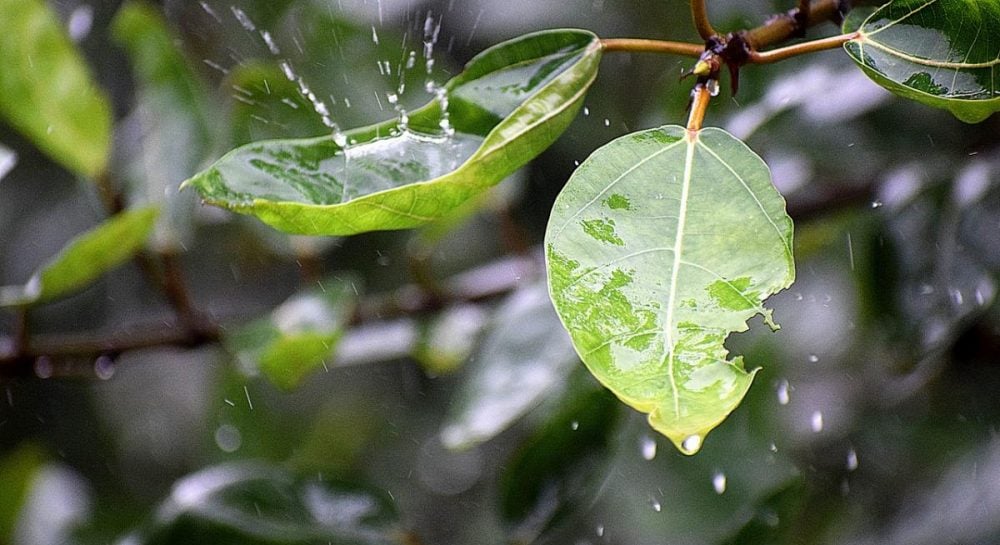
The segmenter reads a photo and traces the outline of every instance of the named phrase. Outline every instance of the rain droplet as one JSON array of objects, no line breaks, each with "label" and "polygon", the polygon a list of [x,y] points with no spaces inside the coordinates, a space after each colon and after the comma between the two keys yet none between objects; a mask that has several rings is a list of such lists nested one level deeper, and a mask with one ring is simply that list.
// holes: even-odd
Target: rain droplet
[{"label": "rain droplet", "polygon": [[596,535],[599,537],[603,537],[605,532],[605,528],[604,525],[600,524],[596,527]]},{"label": "rain droplet", "polygon": [[662,506],[660,502],[654,498],[652,498],[651,501],[652,507],[655,512],[661,512],[662,510]]},{"label": "rain droplet", "polygon": [[716,472],[712,480],[713,487],[716,493],[721,495],[726,491],[727,483],[727,479],[724,473],[720,472]]},{"label": "rain droplet", "polygon": [[97,378],[101,380],[108,380],[114,376],[116,370],[114,362],[110,357],[102,355],[95,360],[94,367],[94,372]]},{"label": "rain droplet", "polygon": [[34,371],[37,377],[43,379],[51,378],[54,373],[53,365],[51,359],[46,356],[41,356],[36,359],[34,363]]},{"label": "rain droplet", "polygon": [[584,116],[588,116],[590,115],[590,111],[588,106],[587,108],[586,105],[583,109],[583,114]]},{"label": "rain droplet", "polygon": [[872,209],[876,209],[881,207],[884,205],[881,201],[877,200],[876,200],[871,203],[871,207]]},{"label": "rain droplet", "polygon": [[847,457],[847,462],[846,464],[847,470],[852,472],[856,470],[859,466],[859,462],[857,454],[855,450],[852,448],[848,450]]},{"label": "rain droplet", "polygon": [[695,434],[687,437],[682,441],[681,448],[685,453],[689,454],[693,454],[697,452],[700,448],[702,443],[702,439],[700,435]]},{"label": "rain droplet", "polygon": [[643,458],[648,461],[652,460],[655,458],[657,451],[657,444],[654,438],[644,436],[641,441],[641,453]]},{"label": "rain droplet", "polygon": [[782,379],[778,384],[777,391],[777,398],[780,405],[787,405],[790,400],[790,386],[787,380]]},{"label": "rain droplet", "polygon": [[819,358],[818,355],[814,354],[810,354],[808,357],[808,361],[811,363],[815,363],[819,362]]},{"label": "rain droplet", "polygon": [[812,431],[818,433],[822,431],[824,423],[823,420],[823,415],[821,411],[814,411],[811,416],[811,427]]},{"label": "rain droplet", "polygon": [[605,127],[609,127],[610,125],[610,121],[607,117],[606,119],[605,117],[604,122]]},{"label": "rain droplet", "polygon": [[231,11],[235,17],[244,29],[251,32],[256,30],[255,25],[243,10],[234,6],[230,6]]},{"label": "rain droplet", "polygon": [[239,449],[242,443],[242,438],[238,429],[233,426],[225,423],[218,427],[214,435],[216,443],[220,450],[227,453],[232,453]]},{"label": "rain droplet", "polygon": [[69,37],[72,41],[78,42],[87,36],[91,31],[93,20],[93,8],[88,5],[81,5],[72,11],[67,24]]},{"label": "rain droplet", "polygon": [[570,426],[573,431],[575,431],[579,429],[579,422],[577,421],[572,421]]}]

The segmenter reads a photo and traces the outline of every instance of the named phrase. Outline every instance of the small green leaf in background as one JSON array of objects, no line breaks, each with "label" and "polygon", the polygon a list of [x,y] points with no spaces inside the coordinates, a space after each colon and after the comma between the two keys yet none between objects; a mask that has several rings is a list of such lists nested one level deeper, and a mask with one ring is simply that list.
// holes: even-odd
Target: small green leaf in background
[{"label": "small green leaf in background", "polygon": [[472,197],[493,186],[551,145],[575,117],[596,74],[601,54],[599,39],[585,30],[556,30],[527,35],[495,46],[471,60],[462,74],[445,84],[442,97],[411,113],[405,126],[397,119],[338,135],[299,140],[277,140],[249,144],[229,153],[210,168],[184,183],[197,189],[206,203],[255,216],[274,227],[290,233],[320,235],[349,235],[367,231],[411,228],[438,220]]},{"label": "small green leaf in background", "polygon": [[279,66],[260,62],[237,65],[229,74],[229,80],[237,94],[232,107],[232,139],[238,146],[260,140],[319,134],[328,131],[321,118],[314,110],[312,104],[302,96],[296,84],[288,79]]},{"label": "small green leaf in background", "polygon": [[202,167],[213,153],[221,139],[218,108],[190,63],[177,46],[177,40],[158,11],[144,2],[134,1],[123,4],[112,23],[112,31],[115,39],[128,53],[136,80],[136,102],[130,114],[118,127],[116,133],[116,166],[121,169],[127,184],[127,196],[132,205],[159,204],[165,212],[150,243],[152,247],[161,252],[177,252],[188,246],[192,235],[196,197],[187,193],[179,193],[179,184]]},{"label": "small green leaf in background", "polygon": [[93,80],[84,60],[65,32],[59,19],[43,0],[0,0],[0,100],[0,116],[63,166],[80,175],[93,178],[104,172],[108,158],[111,135],[111,110],[106,98]]},{"label": "small green leaf in background", "polygon": [[246,368],[257,369],[277,386],[286,389],[293,389],[311,372],[333,359],[335,349],[352,314],[357,294],[357,281],[347,278],[339,278],[322,282],[321,286],[292,296],[278,307],[267,317],[248,324],[228,336],[226,343],[229,349]]},{"label": "small green leaf in background", "polygon": [[844,32],[860,32],[859,37],[846,43],[845,48],[853,60],[878,84],[901,96],[935,107],[946,109],[963,121],[970,123],[981,122],[1000,109],[1000,88],[996,75],[1000,68],[1000,0],[893,0],[878,8],[859,8],[851,11],[843,25]]},{"label": "small green leaf in background", "polygon": [[127,542],[148,545],[198,544],[231,545],[388,545],[398,543],[392,538],[399,533],[396,514],[391,499],[371,489],[356,485],[330,481],[315,476],[300,478],[277,467],[251,463],[238,463],[211,467],[181,479],[175,484],[170,497],[161,504],[148,527],[129,538]]},{"label": "small green leaf in background", "polygon": [[28,305],[46,302],[67,296],[89,285],[106,272],[124,263],[143,247],[152,232],[159,213],[156,207],[148,207],[123,212],[69,242],[56,257],[34,274],[26,285],[0,288],[0,306]]},{"label": "small green leaf in background", "polygon": [[457,371],[469,359],[476,347],[481,333],[489,321],[488,313],[476,304],[464,304],[448,307],[427,323],[413,352],[413,356],[430,375],[444,375]]},{"label": "small green leaf in background", "polygon": [[573,346],[553,310],[544,285],[536,284],[515,291],[496,312],[493,325],[475,356],[468,365],[470,370],[461,387],[441,434],[443,445],[453,449],[468,448],[491,439],[551,395],[562,391],[567,377],[578,362]]},{"label": "small green leaf in background", "polygon": [[45,461],[43,453],[39,447],[30,443],[23,443],[12,451],[6,452],[0,462],[0,520],[0,543],[12,543],[14,531],[21,513],[23,504],[28,495],[33,480]]},{"label": "small green leaf in background", "polygon": [[756,373],[745,371],[741,356],[729,361],[724,343],[730,333],[748,330],[747,320],[760,313],[775,328],[762,300],[793,283],[792,220],[786,215],[784,200],[773,186],[765,163],[741,142],[720,129],[708,128],[692,134],[677,125],[626,135],[599,149],[575,172],[555,202],[546,233],[547,263],[551,298],[582,359],[597,378],[627,404],[649,415],[649,423],[688,455],[698,451],[706,434],[738,406]]}]

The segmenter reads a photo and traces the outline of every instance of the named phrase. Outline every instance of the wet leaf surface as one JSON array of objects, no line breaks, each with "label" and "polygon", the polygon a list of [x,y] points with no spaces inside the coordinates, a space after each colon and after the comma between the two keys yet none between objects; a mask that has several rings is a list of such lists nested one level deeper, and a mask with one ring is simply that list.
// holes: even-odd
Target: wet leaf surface
[{"label": "wet leaf surface", "polygon": [[55,13],[41,0],[0,0],[0,66],[0,115],[54,159],[73,172],[84,176],[95,177],[105,169],[110,146],[111,111],[108,102],[93,80],[83,59],[65,32]]},{"label": "wet leaf surface", "polygon": [[843,26],[845,32],[861,32],[859,37],[844,44],[848,53],[875,82],[899,95],[934,107],[946,109],[963,121],[973,123],[982,121],[1000,108],[1000,0],[894,0],[878,8],[861,8],[851,11]]},{"label": "wet leaf surface", "polygon": [[405,125],[396,119],[370,127],[311,139],[256,142],[234,150],[210,168],[184,183],[198,190],[205,202],[254,216],[274,227],[290,233],[320,235],[348,235],[367,231],[409,228],[436,221],[473,196],[498,183],[550,145],[573,119],[596,72],[601,50],[595,35],[584,31],[561,30],[531,34],[493,47],[471,60],[463,73],[446,84],[437,99],[409,115]]},{"label": "wet leaf surface", "polygon": [[595,152],[575,173],[557,199],[545,236],[551,298],[581,357],[593,374],[627,404],[649,415],[650,424],[673,441],[682,452],[692,454],[700,448],[705,435],[739,405],[756,372],[745,370],[741,356],[730,360],[723,344],[730,333],[745,331],[750,318],[760,313],[775,328],[762,300],[793,283],[792,222],[785,213],[784,200],[772,185],[767,167],[749,148],[722,130],[709,128],[690,136],[683,127],[669,126],[623,136]]}]

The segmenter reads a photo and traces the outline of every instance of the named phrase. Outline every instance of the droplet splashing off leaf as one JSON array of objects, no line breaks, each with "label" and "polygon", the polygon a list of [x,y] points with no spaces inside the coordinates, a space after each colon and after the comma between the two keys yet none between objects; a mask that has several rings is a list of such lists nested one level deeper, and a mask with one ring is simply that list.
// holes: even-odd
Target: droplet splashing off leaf
[{"label": "droplet splashing off leaf", "polygon": [[550,294],[582,360],[599,380],[627,404],[649,415],[649,424],[666,436],[685,454],[693,454],[701,448],[705,435],[738,406],[756,373],[745,370],[741,356],[730,360],[723,344],[730,333],[748,330],[747,320],[760,313],[776,329],[762,300],[793,283],[792,222],[762,160],[737,139],[717,128],[691,133],[676,125],[629,134],[604,146],[581,165],[557,199],[545,237]]}]

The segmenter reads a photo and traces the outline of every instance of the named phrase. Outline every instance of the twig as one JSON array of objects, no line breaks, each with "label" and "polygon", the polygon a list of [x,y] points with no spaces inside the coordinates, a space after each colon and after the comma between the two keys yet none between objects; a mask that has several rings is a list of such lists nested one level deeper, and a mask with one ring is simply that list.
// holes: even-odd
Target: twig
[{"label": "twig", "polygon": [[198,310],[192,302],[178,257],[171,253],[164,253],[160,255],[163,268],[163,288],[164,294],[176,313],[180,324],[195,338],[202,337],[209,339],[217,338],[218,334],[216,325]]},{"label": "twig", "polygon": [[680,42],[645,39],[621,38],[612,38],[610,39],[602,39],[601,43],[605,51],[612,52],[637,52],[671,54],[693,57],[697,58],[704,52],[704,46],[700,44]]},{"label": "twig", "polygon": [[701,38],[706,41],[718,34],[711,24],[707,13],[706,0],[691,0],[691,10],[693,22]]},{"label": "twig", "polygon": [[687,129],[690,134],[701,130],[703,122],[711,96],[711,92],[706,83],[700,82],[694,87],[691,111],[687,125]]},{"label": "twig", "polygon": [[854,32],[796,44],[785,47],[763,52],[751,51],[748,57],[748,63],[761,64],[773,63],[804,54],[816,52],[840,47],[845,43],[858,37],[858,33]]},{"label": "twig", "polygon": [[[798,33],[804,31],[802,18],[799,14],[801,8],[796,8],[787,13],[778,15],[770,19],[764,25],[742,32],[753,50],[759,50],[775,44],[781,43],[793,37]],[[842,15],[841,11],[843,0],[814,0],[808,6],[808,17],[804,24],[808,27],[814,26],[826,21],[836,20]]]}]

